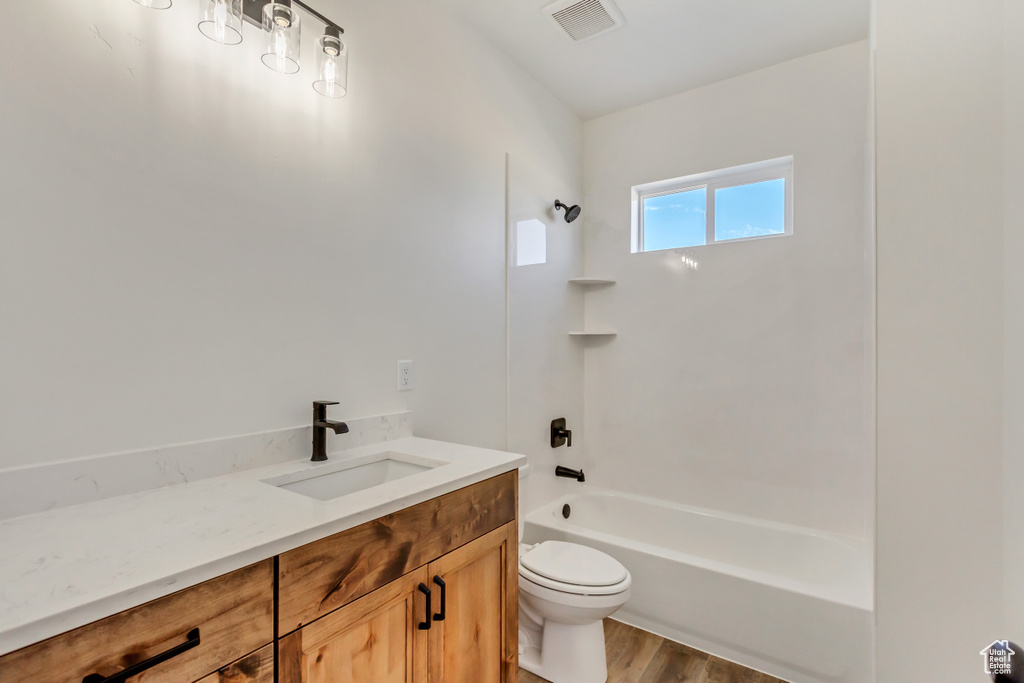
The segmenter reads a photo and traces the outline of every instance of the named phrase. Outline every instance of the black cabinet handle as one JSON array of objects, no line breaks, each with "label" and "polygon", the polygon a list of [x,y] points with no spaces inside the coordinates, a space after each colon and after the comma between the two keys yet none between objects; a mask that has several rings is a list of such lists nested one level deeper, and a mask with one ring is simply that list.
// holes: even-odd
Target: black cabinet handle
[{"label": "black cabinet handle", "polygon": [[444,621],[446,612],[446,583],[440,576],[436,575],[433,578],[433,582],[439,586],[441,590],[440,599],[440,612],[433,615],[433,621]]},{"label": "black cabinet handle", "polygon": [[179,655],[199,645],[200,641],[200,630],[196,628],[188,632],[186,642],[173,647],[166,651],[125,669],[109,677],[105,677],[97,673],[90,674],[82,679],[82,683],[123,683],[130,678]]},{"label": "black cabinet handle", "polygon": [[[419,591],[425,594],[426,600],[426,620],[418,624],[418,630],[429,630],[432,624],[431,617],[431,590],[426,584],[421,582],[418,586]],[[84,681],[82,683],[90,683]]]}]

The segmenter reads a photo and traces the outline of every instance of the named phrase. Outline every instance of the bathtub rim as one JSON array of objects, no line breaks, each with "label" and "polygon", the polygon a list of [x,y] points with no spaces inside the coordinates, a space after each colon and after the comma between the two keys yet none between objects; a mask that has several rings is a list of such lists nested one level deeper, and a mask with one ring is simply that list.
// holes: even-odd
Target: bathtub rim
[{"label": "bathtub rim", "polygon": [[[750,517],[733,513],[583,484],[581,487],[533,510],[524,516],[524,537],[530,524],[561,530],[612,545],[620,545],[635,551],[645,553],[784,590],[869,612],[874,612],[873,548],[869,540],[828,531],[781,522]],[[584,495],[597,495],[623,499],[669,509],[787,533],[793,533],[842,544],[851,548],[859,560],[853,579],[843,582],[815,583],[708,558],[584,527],[562,518],[560,511],[563,505]]]}]

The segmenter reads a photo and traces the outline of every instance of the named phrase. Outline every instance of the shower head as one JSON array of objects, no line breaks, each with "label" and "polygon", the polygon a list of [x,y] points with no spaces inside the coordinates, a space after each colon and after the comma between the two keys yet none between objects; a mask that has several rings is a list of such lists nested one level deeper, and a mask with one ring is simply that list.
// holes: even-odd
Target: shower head
[{"label": "shower head", "polygon": [[567,223],[571,223],[578,218],[581,212],[581,207],[578,205],[568,206],[556,199],[555,206],[555,210],[564,209],[566,212],[564,218]]}]

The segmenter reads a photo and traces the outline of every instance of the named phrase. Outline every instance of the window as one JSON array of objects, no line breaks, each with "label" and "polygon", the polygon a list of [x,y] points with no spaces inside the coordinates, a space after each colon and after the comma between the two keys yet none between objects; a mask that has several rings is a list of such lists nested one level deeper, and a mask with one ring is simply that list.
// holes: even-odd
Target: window
[{"label": "window", "polygon": [[633,217],[632,252],[640,252],[691,247],[715,243],[792,234],[793,157],[779,159],[647,184],[633,187]]}]

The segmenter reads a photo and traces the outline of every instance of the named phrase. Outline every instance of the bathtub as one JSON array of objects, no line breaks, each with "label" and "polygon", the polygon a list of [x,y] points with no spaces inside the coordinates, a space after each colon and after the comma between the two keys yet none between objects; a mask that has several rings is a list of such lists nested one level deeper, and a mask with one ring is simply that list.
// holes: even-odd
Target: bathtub
[{"label": "bathtub", "polygon": [[[523,541],[563,540],[595,547],[618,559],[633,574],[632,598],[614,618],[794,683],[866,683],[872,680],[872,562],[870,545],[863,540],[587,486],[533,512],[525,517]],[[570,505],[569,518],[563,518],[563,505]]]}]

